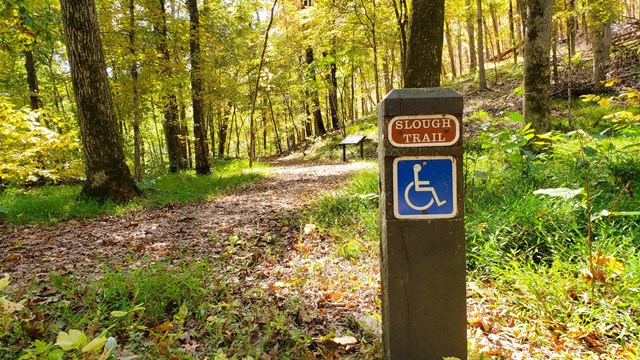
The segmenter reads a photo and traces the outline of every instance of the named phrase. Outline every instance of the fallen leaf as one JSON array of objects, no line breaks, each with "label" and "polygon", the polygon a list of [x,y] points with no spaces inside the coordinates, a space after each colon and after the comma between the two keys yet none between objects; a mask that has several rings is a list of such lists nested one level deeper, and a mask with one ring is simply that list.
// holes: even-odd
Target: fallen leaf
[{"label": "fallen leaf", "polygon": [[163,333],[168,331],[174,327],[170,321],[165,321],[165,322],[151,329],[152,331],[159,332]]},{"label": "fallen leaf", "polygon": [[72,329],[67,332],[62,331],[58,334],[57,339],[55,344],[61,348],[65,351],[68,351],[74,349],[78,349],[82,346],[88,342],[86,335],[82,332],[76,329]]}]

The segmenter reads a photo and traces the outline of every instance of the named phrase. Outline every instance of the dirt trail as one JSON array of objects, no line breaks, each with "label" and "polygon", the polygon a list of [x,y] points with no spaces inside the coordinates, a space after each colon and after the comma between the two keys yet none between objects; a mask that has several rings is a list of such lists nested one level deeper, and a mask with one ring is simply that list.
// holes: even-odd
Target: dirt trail
[{"label": "dirt trail", "polygon": [[14,290],[23,290],[32,281],[48,281],[50,272],[92,276],[104,265],[111,267],[137,266],[142,259],[160,260],[180,258],[184,261],[195,261],[218,254],[224,249],[223,244],[213,239],[226,239],[232,234],[257,236],[268,231],[279,231],[283,238],[288,238],[286,232],[292,230],[277,223],[281,219],[307,205],[321,192],[334,189],[345,182],[353,172],[370,165],[363,163],[331,164],[316,165],[307,163],[280,163],[275,165],[269,176],[213,200],[186,205],[174,205],[153,209],[146,209],[119,216],[110,216],[89,220],[64,222],[51,227],[35,225],[10,228],[0,233],[0,273],[10,273]]}]

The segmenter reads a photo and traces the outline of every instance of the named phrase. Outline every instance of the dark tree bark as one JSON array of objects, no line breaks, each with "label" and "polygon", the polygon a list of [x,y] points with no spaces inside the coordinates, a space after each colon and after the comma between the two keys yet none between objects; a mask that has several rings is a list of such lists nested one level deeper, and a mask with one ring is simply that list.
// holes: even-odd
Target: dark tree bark
[{"label": "dark tree bark", "polygon": [[513,13],[513,9],[512,0],[509,0],[509,8],[508,12],[509,24],[509,29],[510,35],[511,45],[513,49],[513,56],[514,64],[517,64],[518,60],[518,48],[516,39],[515,34],[514,18]]},{"label": "dark tree bark", "polygon": [[32,50],[25,51],[25,69],[27,73],[27,80],[29,89],[30,97],[30,106],[32,110],[36,110],[40,108],[41,102],[39,96],[39,89],[36,68]]},{"label": "dark tree bark", "polygon": [[328,90],[329,104],[331,120],[332,128],[335,129],[340,129],[340,121],[338,113],[338,102],[337,87],[338,87],[336,74],[337,72],[336,61],[335,56],[335,52],[332,52],[330,60],[330,67],[328,77],[329,88]]},{"label": "dark tree bark", "polygon": [[444,0],[413,0],[409,21],[408,46],[407,50],[406,69],[404,76],[404,86],[408,88],[425,87],[438,87],[440,84],[440,78],[442,63],[442,56],[444,21]]},{"label": "dark tree bark", "polygon": [[[163,125],[167,146],[167,150],[169,161],[169,172],[175,172],[185,169],[184,157],[182,152],[181,135],[177,99],[171,87],[165,84],[163,99],[164,104],[164,121]],[[171,57],[168,45],[168,40],[166,22],[165,0],[157,0],[158,7],[154,9],[153,25],[156,36],[156,44],[157,50],[161,57],[161,75],[165,82],[173,77],[171,66]]]},{"label": "dark tree bark", "polygon": [[406,31],[408,22],[408,9],[406,0],[392,0],[395,15],[399,30],[400,36],[401,63],[401,73],[404,74],[406,66],[407,33],[406,35]]},{"label": "dark tree bark", "polygon": [[306,62],[308,66],[307,75],[307,85],[309,89],[309,93],[313,107],[309,112],[313,114],[315,129],[315,135],[320,136],[326,134],[326,129],[322,120],[322,116],[320,106],[319,96],[316,81],[316,74],[315,70],[312,66],[314,61],[313,49],[309,46],[306,51]]},{"label": "dark tree bark", "polygon": [[552,31],[553,0],[528,0],[527,28],[525,36],[524,94],[524,112],[525,120],[531,123],[537,133],[544,133],[550,131],[550,63],[549,59]]},{"label": "dark tree bark", "polygon": [[569,12],[569,16],[567,18],[567,28],[568,48],[569,56],[570,58],[574,56],[576,52],[576,38],[578,23],[577,18],[575,14],[575,0],[569,0],[567,4],[565,1],[566,10]]},{"label": "dark tree bark", "polygon": [[140,191],[136,186],[126,164],[123,149],[123,142],[117,126],[99,32],[95,3],[91,0],[61,0],[61,11],[77,108],[78,119],[81,131],[84,153],[87,179],[82,188],[81,196],[102,201],[108,199],[118,202],[125,202],[139,195]]},{"label": "dark tree bark", "polygon": [[190,23],[190,47],[192,104],[193,114],[193,131],[195,146],[195,167],[196,173],[202,175],[211,173],[208,161],[208,154],[206,136],[206,127],[203,110],[202,87],[202,82],[201,55],[199,33],[199,14],[197,4],[197,0],[188,0],[187,3],[189,11]]},{"label": "dark tree bark", "polygon": [[140,97],[138,79],[138,64],[136,58],[137,52],[136,47],[135,18],[135,7],[134,0],[129,0],[129,27],[128,31],[130,51],[132,61],[130,67],[130,73],[132,81],[133,103],[133,110],[134,114],[133,119],[134,143],[134,177],[137,182],[142,181],[142,139],[140,129],[141,116],[140,105]]},{"label": "dark tree bark", "polygon": [[[25,69],[27,76],[27,80],[29,91],[30,102],[30,106],[32,110],[38,110],[41,106],[41,101],[39,97],[39,89],[37,76],[36,65],[31,46],[28,46],[24,53],[25,59]],[[20,25],[24,32],[26,31],[25,18],[27,15],[26,9],[22,6],[19,7],[20,19]]]}]

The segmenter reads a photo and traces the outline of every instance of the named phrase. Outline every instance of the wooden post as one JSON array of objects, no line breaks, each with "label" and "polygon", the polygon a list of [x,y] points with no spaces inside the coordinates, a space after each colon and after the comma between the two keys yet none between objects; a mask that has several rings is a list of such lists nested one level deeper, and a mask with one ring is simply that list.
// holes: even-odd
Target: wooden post
[{"label": "wooden post", "polygon": [[382,315],[384,359],[441,359],[445,357],[467,358],[465,252],[463,208],[464,201],[462,168],[463,152],[461,132],[462,128],[463,99],[461,95],[448,88],[428,88],[424,89],[393,89],[378,105],[380,184]]},{"label": "wooden post", "polygon": [[342,144],[341,147],[342,145],[343,155],[343,162],[346,162],[346,144]]}]

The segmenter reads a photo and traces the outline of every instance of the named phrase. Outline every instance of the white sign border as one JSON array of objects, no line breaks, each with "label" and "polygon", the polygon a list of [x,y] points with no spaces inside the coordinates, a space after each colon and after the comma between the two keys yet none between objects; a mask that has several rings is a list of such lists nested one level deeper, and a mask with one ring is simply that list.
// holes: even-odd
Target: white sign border
[{"label": "white sign border", "polygon": [[[393,199],[394,215],[396,219],[448,219],[455,218],[458,214],[458,205],[457,182],[456,172],[457,164],[456,158],[452,156],[404,156],[395,158],[393,162]],[[399,214],[398,204],[398,182],[397,165],[399,161],[408,160],[423,160],[427,161],[432,160],[441,160],[443,159],[452,160],[452,173],[453,211],[449,214],[425,214],[403,215]]]},{"label": "white sign border", "polygon": [[[393,117],[388,123],[387,134],[390,143],[395,147],[425,147],[446,146],[450,146],[455,144],[459,140],[461,131],[460,127],[460,123],[456,117],[450,114],[431,114],[429,115],[406,115]],[[456,134],[454,139],[451,142],[435,143],[403,144],[397,143],[393,140],[392,133],[392,124],[397,120],[402,120],[425,119],[425,118],[429,119],[436,118],[447,118],[453,120],[456,124]]]}]

